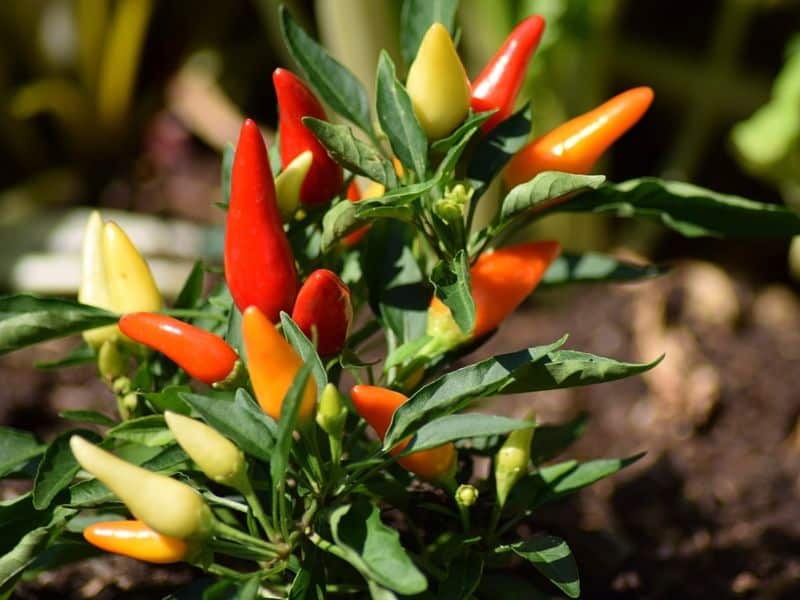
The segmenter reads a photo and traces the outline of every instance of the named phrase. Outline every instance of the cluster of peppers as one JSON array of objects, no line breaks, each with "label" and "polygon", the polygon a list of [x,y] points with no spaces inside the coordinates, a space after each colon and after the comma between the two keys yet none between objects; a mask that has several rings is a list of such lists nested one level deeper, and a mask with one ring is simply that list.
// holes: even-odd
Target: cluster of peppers
[{"label": "cluster of peppers", "polygon": [[[300,284],[296,263],[283,225],[300,209],[321,206],[340,195],[357,202],[363,195],[354,181],[346,183],[345,174],[303,122],[303,117],[326,118],[323,106],[303,81],[283,68],[272,74],[280,110],[279,137],[282,171],[274,179],[263,137],[254,121],[247,119],[242,126],[233,162],[224,251],[225,280],[235,304],[241,312],[246,364],[222,337],[159,312],[163,302],[147,265],[121,229],[92,213],[85,233],[80,301],[124,314],[117,325],[85,332],[86,341],[98,351],[101,370],[127,383],[117,386],[127,409],[136,399],[115,358],[117,345],[135,342],[164,354],[196,380],[217,387],[238,387],[248,380],[263,411],[278,421],[283,400],[304,362],[275,325],[286,311],[323,356],[334,356],[344,348],[353,316],[349,289],[333,271],[316,269]],[[100,548],[152,562],[198,561],[207,540],[214,535],[236,539],[236,531],[216,519],[198,491],[183,482],[134,466],[77,436],[70,443],[80,465],[108,486],[127,506],[137,520],[96,523],[85,530],[86,540]],[[477,78],[470,84],[447,29],[437,22],[426,32],[405,84],[416,115],[430,141],[445,137],[461,123],[470,111],[497,111],[481,126],[485,134],[510,116],[528,66],[544,30],[544,19],[533,15],[519,24]],[[534,290],[561,250],[557,242],[542,241],[514,245],[481,254],[469,269],[476,317],[472,332],[461,332],[444,303],[433,297],[428,312],[428,333],[441,353],[492,332]],[[515,186],[548,169],[587,174],[602,153],[643,115],[653,98],[651,89],[635,88],[533,140],[514,156],[503,173],[507,186]],[[268,534],[274,531],[249,483],[244,455],[226,437],[200,421],[169,412],[164,417],[179,444],[210,480],[239,490]],[[333,440],[340,438],[348,411],[337,389],[331,383],[319,394],[313,379],[308,379],[298,411],[301,430],[315,421]],[[361,383],[349,391],[354,410],[383,438],[396,409],[408,399],[399,391]],[[532,428],[512,432],[494,460],[498,504],[501,508],[512,487],[528,470]],[[435,448],[398,457],[399,464],[419,477],[455,491],[456,448],[451,442]],[[461,485],[454,493],[460,507],[467,508],[478,498],[474,487]],[[260,549],[267,555],[280,556],[287,548],[265,542]],[[354,247],[366,233],[366,227],[343,239],[344,246]],[[384,187],[374,181],[362,197],[381,196]],[[333,459],[339,461],[341,448],[332,444]],[[391,450],[398,455],[408,443],[408,439]]]}]

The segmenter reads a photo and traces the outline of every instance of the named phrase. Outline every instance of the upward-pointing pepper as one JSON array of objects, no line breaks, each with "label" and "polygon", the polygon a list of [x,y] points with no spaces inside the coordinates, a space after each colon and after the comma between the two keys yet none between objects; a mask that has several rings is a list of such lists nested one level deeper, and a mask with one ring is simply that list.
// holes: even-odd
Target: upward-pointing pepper
[{"label": "upward-pointing pepper", "polygon": [[423,38],[414,61],[409,68],[406,86],[415,113],[428,138],[432,140],[444,137],[463,121],[468,112],[470,103],[470,91],[469,82],[463,65],[457,53],[447,29],[440,23],[434,23],[427,31]]},{"label": "upward-pointing pepper", "polygon": [[[390,425],[393,414],[397,408],[407,400],[406,396],[398,392],[380,387],[367,385],[355,385],[350,392],[353,405],[360,416],[371,425],[381,439],[383,439]],[[397,460],[400,465],[424,479],[444,483],[451,483],[456,464],[456,449],[451,442],[435,448],[412,453]],[[400,453],[410,443],[406,439],[391,450],[392,455]]]},{"label": "upward-pointing pepper", "polygon": [[234,158],[231,177],[231,191],[226,224],[224,255],[225,277],[232,296],[240,312],[254,305],[274,323],[278,320],[281,311],[291,312],[298,288],[298,280],[293,254],[284,230],[276,199],[274,183],[264,142],[256,123],[248,118],[242,127]]},{"label": "upward-pointing pepper", "polygon": [[513,157],[504,171],[505,182],[510,187],[526,182],[542,171],[553,170],[586,175],[605,151],[643,116],[653,100],[653,90],[648,87],[638,87],[619,94],[593,110],[571,120],[528,144]]},{"label": "upward-pointing pepper", "polygon": [[319,101],[303,82],[291,72],[285,69],[278,68],[273,73],[273,82],[276,92],[279,110],[279,139],[282,168],[286,170],[291,162],[299,155],[306,151],[311,151],[313,158],[300,190],[300,203],[307,205],[318,205],[328,202],[341,191],[343,184],[343,169],[332,159],[311,131],[302,123],[302,118],[308,116],[323,120],[327,119],[324,109]]},{"label": "upward-pointing pepper", "polygon": [[524,81],[528,64],[540,41],[545,25],[544,19],[536,14],[522,21],[511,33],[472,84],[471,107],[476,112],[498,109],[481,127],[485,134],[491,131],[496,125],[510,116],[518,93]]}]

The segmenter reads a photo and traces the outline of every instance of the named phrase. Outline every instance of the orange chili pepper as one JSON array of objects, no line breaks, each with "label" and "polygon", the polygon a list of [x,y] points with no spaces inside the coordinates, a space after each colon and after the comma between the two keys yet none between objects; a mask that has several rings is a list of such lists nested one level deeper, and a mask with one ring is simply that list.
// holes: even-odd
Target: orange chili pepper
[{"label": "orange chili pepper", "polygon": [[96,523],[85,528],[82,534],[87,542],[105,551],[126,556],[151,563],[165,564],[183,561],[189,553],[189,544],[181,539],[168,537],[158,533],[139,520],[121,520]]},{"label": "orange chili pepper", "polygon": [[[389,389],[367,385],[355,385],[351,391],[351,399],[356,410],[373,428],[382,440],[388,430],[394,411],[408,399],[405,395]],[[456,451],[453,443],[447,443],[438,447],[413,453],[398,459],[398,463],[411,472],[426,480],[447,482],[453,475],[456,464]],[[391,450],[392,455],[400,454],[410,441],[405,440]]]},{"label": "orange chili pepper", "polygon": [[[263,411],[274,419],[279,420],[284,398],[303,364],[302,360],[291,346],[264,314],[254,305],[243,311],[242,328],[249,373],[256,397]],[[304,423],[309,421],[313,414],[316,402],[316,384],[310,376],[306,385],[299,410],[299,420]]]},{"label": "orange chili pepper", "polygon": [[466,339],[479,337],[493,330],[535,289],[551,263],[557,258],[561,249],[557,241],[541,241],[515,245],[482,254],[470,270],[472,295],[475,305],[476,315],[474,328],[469,336],[464,336],[453,320],[449,308],[435,296],[430,305],[428,315],[428,333],[433,336],[442,335],[455,336],[455,342],[460,343]]},{"label": "orange chili pepper", "polygon": [[603,153],[645,114],[655,95],[650,87],[638,87],[619,94],[598,107],[563,124],[528,144],[513,157],[504,171],[504,179],[509,188],[528,181],[540,172],[551,170],[580,174],[587,174]]}]

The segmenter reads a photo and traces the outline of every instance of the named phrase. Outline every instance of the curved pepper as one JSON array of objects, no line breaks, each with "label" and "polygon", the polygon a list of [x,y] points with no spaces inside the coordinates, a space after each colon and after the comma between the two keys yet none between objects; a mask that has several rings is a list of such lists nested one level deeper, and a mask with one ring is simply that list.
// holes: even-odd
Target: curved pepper
[{"label": "curved pepper", "polygon": [[326,269],[317,269],[309,275],[298,293],[291,317],[310,340],[316,339],[317,349],[320,356],[327,356],[338,353],[344,345],[353,316],[349,289],[336,274]]},{"label": "curved pepper", "polygon": [[82,468],[92,474],[110,489],[128,508],[134,516],[162,535],[187,540],[204,540],[212,533],[213,516],[208,506],[198,492],[189,486],[176,480],[136,466],[121,459],[80,437],[74,434],[70,439],[70,446],[75,458]]},{"label": "curved pepper", "polygon": [[531,427],[511,432],[503,445],[495,456],[495,475],[497,496],[500,507],[504,505],[509,493],[514,486],[527,472],[530,460],[530,448],[536,425],[532,424]]},{"label": "curved pepper", "polygon": [[476,113],[496,109],[495,113],[481,126],[484,133],[489,133],[497,124],[510,117],[518,93],[524,81],[528,64],[540,41],[545,25],[544,19],[536,14],[528,17],[518,24],[478,76],[472,83],[471,107]]},{"label": "curved pepper", "polygon": [[432,140],[444,137],[463,121],[469,111],[470,101],[470,86],[464,67],[457,53],[447,29],[440,23],[434,23],[425,33],[414,61],[409,69],[406,85],[415,113],[428,138]]},{"label": "curved pepper", "polygon": [[234,488],[244,493],[251,490],[246,471],[247,465],[242,451],[228,439],[211,427],[197,420],[169,411],[164,411],[164,417],[169,428],[175,436],[178,443],[209,479],[221,484]]},{"label": "curved pepper", "polygon": [[282,166],[285,170],[293,160],[304,151],[311,151],[313,159],[300,191],[300,203],[307,205],[318,205],[328,202],[341,191],[343,184],[343,169],[330,157],[325,149],[310,130],[304,125],[301,119],[308,116],[327,121],[324,109],[319,101],[303,82],[291,72],[285,69],[278,68],[273,73],[273,82],[276,92],[279,110],[279,141]]},{"label": "curved pepper", "polygon": [[512,158],[504,171],[504,178],[507,185],[512,187],[529,180],[541,172],[551,170],[580,174],[587,174],[603,153],[642,117],[649,107],[654,97],[652,89],[648,87],[638,87],[619,94],[593,110],[571,120],[528,144]]},{"label": "curved pepper", "polygon": [[243,311],[250,306],[257,306],[271,321],[276,322],[281,311],[291,311],[298,288],[297,272],[291,248],[283,228],[281,217],[276,201],[274,184],[264,141],[255,122],[247,118],[242,127],[234,158],[231,177],[231,191],[226,224],[224,255],[225,277],[232,296],[239,310]]},{"label": "curved pepper", "polygon": [[210,385],[224,383],[236,379],[242,367],[237,354],[222,338],[210,332],[166,315],[146,312],[138,312],[125,315],[119,321],[120,330],[131,339],[164,354],[194,378]]},{"label": "curved pepper", "polygon": [[121,520],[94,523],[83,530],[83,535],[87,542],[100,549],[109,552],[156,564],[167,564],[183,561],[190,552],[189,545],[182,539],[168,537],[158,533],[139,520]]},{"label": "curved pepper", "polygon": [[[243,312],[242,329],[251,381],[257,399],[263,411],[274,419],[279,420],[284,398],[303,364],[302,360],[275,327],[258,308],[253,306]],[[313,378],[308,378],[299,410],[299,420],[304,423],[309,421],[314,412],[316,400],[316,385]]]},{"label": "curved pepper", "polygon": [[[406,396],[398,392],[381,387],[366,385],[355,385],[351,391],[351,399],[358,414],[370,424],[382,440],[389,428],[394,411],[407,400]],[[424,479],[432,481],[448,482],[452,479],[456,465],[456,451],[453,443],[446,443],[438,447],[413,453],[398,459],[400,465]],[[395,455],[401,452],[408,444],[410,440],[405,440],[392,449],[391,453]]]},{"label": "curved pepper", "polygon": [[147,263],[122,229],[115,222],[106,222],[103,231],[103,251],[112,309],[117,312],[124,313],[138,311],[158,311],[162,306],[162,298]]},{"label": "curved pepper", "polygon": [[[104,224],[100,213],[96,210],[91,212],[85,228],[82,244],[81,267],[81,273],[78,294],[78,299],[81,303],[112,311],[111,294],[107,278],[103,248],[103,236]],[[82,332],[83,337],[87,344],[96,350],[102,347],[105,341],[111,343],[119,337],[117,325],[109,325]]]},{"label": "curved pepper", "polygon": [[470,339],[485,335],[497,327],[537,286],[549,266],[560,254],[560,245],[552,240],[514,245],[482,254],[470,269],[472,295],[475,305],[475,324],[472,333],[466,336],[454,322],[449,308],[437,298],[433,298],[428,311],[428,334],[448,347],[452,347]]}]

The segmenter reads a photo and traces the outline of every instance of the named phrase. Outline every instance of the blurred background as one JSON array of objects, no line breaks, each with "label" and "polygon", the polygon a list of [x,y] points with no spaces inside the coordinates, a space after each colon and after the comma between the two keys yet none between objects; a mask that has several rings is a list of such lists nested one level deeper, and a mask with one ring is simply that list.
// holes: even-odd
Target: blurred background
[{"label": "blurred background", "polygon": [[[532,401],[542,420],[562,421],[590,411],[586,437],[573,451],[575,457],[626,455],[647,448],[649,457],[630,471],[543,515],[529,527],[546,527],[570,540],[582,570],[586,597],[666,598],[671,597],[800,597],[800,443],[798,377],[800,370],[800,243],[684,240],[649,223],[571,216],[550,218],[528,234],[559,238],[567,248],[601,250],[675,266],[667,277],[637,285],[544,290],[497,335],[488,351],[554,339],[569,330],[572,347],[631,360],[650,359],[666,351],[667,359],[648,377],[601,387],[512,400],[504,405],[509,412],[527,410]],[[221,253],[220,151],[236,139],[243,114],[256,118],[269,136],[277,121],[271,70],[292,64],[279,35],[276,1],[27,0],[0,4],[0,290],[74,294],[78,279],[78,253],[87,207],[103,207],[105,215],[118,220],[148,257],[164,292],[175,294],[196,257],[217,258]],[[534,98],[534,132],[544,132],[629,87],[651,85],[657,100],[642,121],[613,147],[597,170],[615,181],[647,175],[679,179],[757,200],[800,207],[800,1],[785,0],[462,0],[458,11],[459,47],[470,75],[476,75],[515,24],[528,13],[544,15],[548,25],[520,100]],[[35,372],[29,365],[65,353],[64,344],[47,344],[0,360],[0,424],[31,428],[47,439],[59,430],[58,410],[112,405],[88,368]],[[386,47],[401,66],[398,35],[401,0],[288,0],[295,17],[372,90],[379,48]],[[111,592],[135,598],[141,577],[130,570],[100,568],[21,588],[20,597],[44,597],[66,585],[72,598]]]}]

